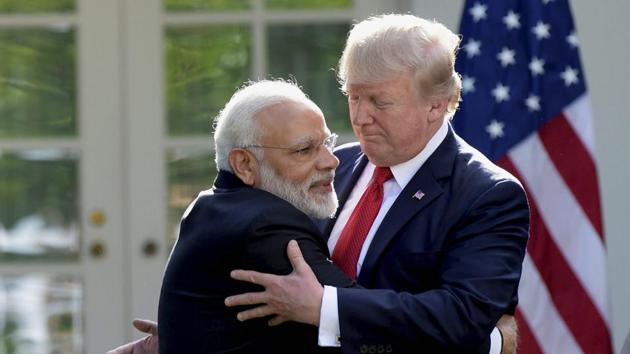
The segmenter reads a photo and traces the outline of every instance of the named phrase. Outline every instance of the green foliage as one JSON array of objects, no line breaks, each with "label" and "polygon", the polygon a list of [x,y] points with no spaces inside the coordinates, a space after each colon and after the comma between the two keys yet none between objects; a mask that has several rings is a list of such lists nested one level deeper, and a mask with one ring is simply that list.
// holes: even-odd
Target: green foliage
[{"label": "green foliage", "polygon": [[217,173],[214,161],[214,156],[209,152],[180,152],[176,155],[172,150],[168,155],[168,186],[169,200],[168,223],[168,235],[171,241],[171,247],[177,236],[176,230],[180,220],[189,203],[193,200],[200,191],[209,189],[212,185]]},{"label": "green foliage", "polygon": [[250,9],[252,6],[252,0],[164,0],[164,8],[169,11],[191,11],[198,10],[215,11],[238,10]]},{"label": "green foliage", "polygon": [[334,25],[282,25],[270,26],[268,30],[268,55],[269,71],[272,76],[286,78],[290,76],[294,77],[313,101],[320,106],[325,116],[330,129],[339,133],[351,132],[351,128],[348,116],[347,100],[340,90],[336,78],[335,69],[343,48],[349,27],[348,23]]},{"label": "green foliage", "polygon": [[0,137],[76,136],[76,77],[75,68],[76,55],[74,30],[70,29],[49,30],[41,29],[2,29],[0,33],[0,92]]},{"label": "green foliage", "polygon": [[352,0],[266,0],[265,3],[267,8],[272,9],[316,9],[339,8],[348,8],[352,6]]},{"label": "green foliage", "polygon": [[13,354],[17,352],[17,344],[14,339],[15,337],[15,332],[17,332],[18,326],[17,322],[13,318],[9,317],[4,323],[4,328],[2,328],[1,334],[0,338],[2,338],[2,342],[0,344],[0,349],[5,349],[0,352],[8,354]]},{"label": "green foliage", "polygon": [[0,0],[0,13],[25,13],[58,12],[67,12],[75,10],[75,0]]},{"label": "green foliage", "polygon": [[251,36],[248,26],[219,26],[180,28],[168,28],[166,34],[166,59],[168,130],[171,135],[180,135],[185,134],[210,136],[212,129],[212,120],[238,87],[249,78],[251,50]]},{"label": "green foliage", "polygon": [[11,229],[21,218],[35,214],[41,216],[47,223],[58,226],[66,226],[72,223],[77,223],[78,215],[78,165],[76,160],[71,158],[52,160],[29,160],[12,153],[6,153],[0,157],[0,223],[6,229]]}]

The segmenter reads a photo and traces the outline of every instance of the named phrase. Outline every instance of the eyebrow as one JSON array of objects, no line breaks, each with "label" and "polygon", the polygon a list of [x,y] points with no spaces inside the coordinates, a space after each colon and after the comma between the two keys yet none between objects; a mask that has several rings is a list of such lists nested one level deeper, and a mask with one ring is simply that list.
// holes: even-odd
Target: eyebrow
[{"label": "eyebrow", "polygon": [[294,142],[290,144],[289,145],[289,146],[294,147],[302,145],[313,144],[315,140],[313,137],[308,136],[306,137],[301,137],[299,138]]}]

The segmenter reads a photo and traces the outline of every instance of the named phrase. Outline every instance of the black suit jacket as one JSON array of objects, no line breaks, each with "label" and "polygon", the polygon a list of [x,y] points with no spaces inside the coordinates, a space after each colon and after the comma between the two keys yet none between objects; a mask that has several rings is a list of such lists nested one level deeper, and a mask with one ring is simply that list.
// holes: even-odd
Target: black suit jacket
[{"label": "black suit jacket", "polygon": [[[354,289],[338,289],[338,299],[341,339],[343,353],[379,352],[404,353],[488,353],[490,332],[502,314],[513,312],[517,302],[516,294],[528,237],[529,211],[524,189],[514,177],[495,165],[457,136],[450,126],[446,138],[417,172],[395,201],[380,225],[368,250],[357,281],[364,287],[378,290]],[[340,197],[340,211],[368,161],[358,144],[343,146],[336,151],[341,163],[336,171],[335,187]],[[319,225],[328,236],[335,220]]]},{"label": "black suit jacket", "polygon": [[348,278],[330,262],[327,248],[313,222],[303,213],[287,202],[265,191],[248,187],[232,174],[221,171],[216,179],[213,190],[202,192],[188,209],[181,223],[180,234],[167,265],[163,280],[158,313],[160,353],[176,354],[213,353],[299,353],[324,352],[317,345],[317,327],[294,323],[286,323],[276,327],[268,327],[265,319],[239,322],[235,315],[244,308],[229,308],[224,305],[224,299],[230,295],[263,290],[256,285],[232,280],[229,275],[232,269],[247,269],[284,275],[291,272],[292,268],[286,254],[286,247],[290,239],[296,239],[306,260],[322,283],[342,287],[351,286],[354,282]]}]

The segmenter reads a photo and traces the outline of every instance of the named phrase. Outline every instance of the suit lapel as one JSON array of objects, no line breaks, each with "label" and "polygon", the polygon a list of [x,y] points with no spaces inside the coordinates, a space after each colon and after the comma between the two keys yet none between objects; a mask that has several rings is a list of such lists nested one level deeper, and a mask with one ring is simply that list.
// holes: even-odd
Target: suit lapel
[{"label": "suit lapel", "polygon": [[426,207],[444,191],[439,180],[450,176],[457,151],[457,146],[454,133],[449,124],[449,131],[445,139],[415,175],[403,190],[386,215],[374,237],[363,262],[359,276],[358,282],[364,285],[369,284],[369,280],[372,276],[374,268],[381,255],[389,244],[408,221]]}]

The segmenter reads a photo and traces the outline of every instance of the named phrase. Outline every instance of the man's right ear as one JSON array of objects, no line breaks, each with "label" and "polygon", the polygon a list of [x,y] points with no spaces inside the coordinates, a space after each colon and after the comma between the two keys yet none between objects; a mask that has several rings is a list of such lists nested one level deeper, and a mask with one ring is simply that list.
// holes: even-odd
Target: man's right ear
[{"label": "man's right ear", "polygon": [[246,149],[240,148],[233,148],[229,154],[229,163],[234,174],[245,184],[253,187],[256,183],[259,168],[258,161],[252,153]]}]

